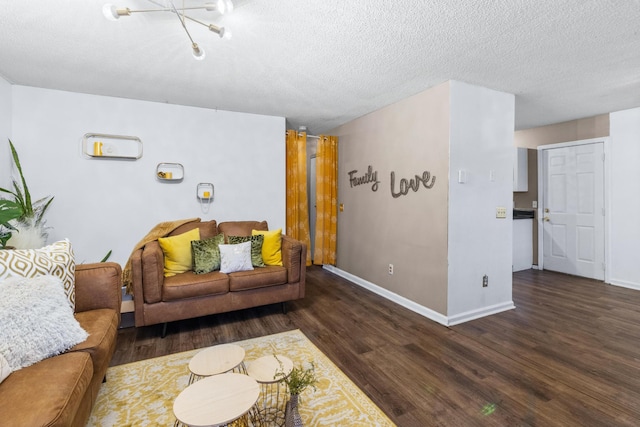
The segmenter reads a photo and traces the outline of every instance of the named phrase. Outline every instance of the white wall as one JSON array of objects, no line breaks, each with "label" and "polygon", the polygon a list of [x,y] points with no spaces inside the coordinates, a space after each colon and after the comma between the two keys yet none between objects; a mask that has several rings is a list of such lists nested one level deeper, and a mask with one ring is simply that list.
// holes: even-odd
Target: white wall
[{"label": "white wall", "polygon": [[[448,317],[451,324],[488,314],[513,308],[512,295],[512,177],[514,118],[514,95],[499,92],[451,80],[450,131],[450,146],[448,240]],[[496,207],[506,207],[508,219],[496,219]],[[458,183],[458,170],[466,171],[466,181],[463,185]],[[482,288],[482,279],[485,274],[489,276],[489,287]]]},{"label": "white wall", "polygon": [[640,257],[640,220],[638,214],[640,210],[640,108],[610,113],[611,160],[609,164],[611,169],[610,204],[611,208],[609,219],[611,250],[611,256],[607,262],[609,270],[610,283],[640,289],[640,269],[637,264]]},{"label": "white wall", "polygon": [[[46,217],[47,223],[51,228],[49,242],[68,237],[72,241],[78,262],[98,262],[108,250],[113,249],[111,260],[124,264],[135,244],[158,222],[193,217],[219,220],[268,220],[270,228],[285,227],[285,118],[213,110],[18,86],[13,86],[12,120],[12,139],[19,153],[28,184],[34,197],[53,195],[55,199]],[[143,141],[143,157],[138,161],[86,159],[81,153],[81,138],[86,133],[98,133],[137,136]],[[159,182],[156,178],[156,165],[161,162],[179,162],[185,167],[184,180],[179,183]],[[212,182],[215,187],[215,200],[208,213],[203,213],[196,197],[196,185],[200,182]]]},{"label": "white wall", "polygon": [[[11,164],[8,140],[11,136],[11,119],[12,115],[11,110],[11,106],[12,92],[10,83],[0,77],[0,187],[7,188],[10,186],[10,168]],[[0,198],[4,198],[4,195],[0,195]]]}]

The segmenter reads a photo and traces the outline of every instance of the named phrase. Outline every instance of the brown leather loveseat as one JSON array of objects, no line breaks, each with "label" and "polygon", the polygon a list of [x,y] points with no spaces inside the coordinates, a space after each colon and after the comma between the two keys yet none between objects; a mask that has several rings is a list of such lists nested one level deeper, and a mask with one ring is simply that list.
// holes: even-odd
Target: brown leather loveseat
[{"label": "brown leather loveseat", "polygon": [[[281,242],[282,250],[282,266],[270,265],[249,271],[240,271],[226,274],[219,271],[200,274],[189,271],[170,277],[165,277],[163,272],[164,260],[163,252],[157,239],[132,253],[131,263],[133,294],[136,327],[164,323],[163,336],[166,331],[166,323],[174,321],[265,305],[285,302],[302,298],[305,294],[306,245],[283,234]],[[201,239],[211,238],[220,233],[226,236],[251,236],[253,230],[268,230],[267,221],[239,221],[223,222],[218,225],[215,220],[202,222],[198,220],[184,224],[169,233],[169,237],[185,233],[198,227]]]},{"label": "brown leather loveseat", "polygon": [[89,335],[87,339],[64,353],[46,359],[11,373],[0,385],[0,425],[16,427],[51,426],[85,426],[89,418],[99,390],[114,352],[120,319],[120,308],[122,296],[121,268],[119,264],[109,262],[76,265],[75,280],[75,317]]}]

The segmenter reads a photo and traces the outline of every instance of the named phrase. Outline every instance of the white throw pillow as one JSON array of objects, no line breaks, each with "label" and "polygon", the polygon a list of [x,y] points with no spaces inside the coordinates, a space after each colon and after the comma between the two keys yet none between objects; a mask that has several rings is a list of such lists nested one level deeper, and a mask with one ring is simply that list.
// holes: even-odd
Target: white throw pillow
[{"label": "white throw pillow", "polygon": [[45,275],[51,275],[59,278],[62,282],[70,306],[75,309],[75,261],[72,247],[68,239],[65,239],[39,249],[28,249],[0,250],[0,281],[10,277],[25,277],[30,278]]},{"label": "white throw pillow", "polygon": [[33,278],[12,277],[0,282],[0,353],[6,360],[11,371],[26,367],[52,356],[59,354],[84,341],[89,336],[75,318],[73,310],[69,305],[60,279],[53,276],[40,276]]},{"label": "white throw pillow", "polygon": [[221,264],[220,271],[223,273],[229,273],[233,272],[253,270],[251,258],[251,241],[238,244],[227,244],[219,245],[221,258]]}]

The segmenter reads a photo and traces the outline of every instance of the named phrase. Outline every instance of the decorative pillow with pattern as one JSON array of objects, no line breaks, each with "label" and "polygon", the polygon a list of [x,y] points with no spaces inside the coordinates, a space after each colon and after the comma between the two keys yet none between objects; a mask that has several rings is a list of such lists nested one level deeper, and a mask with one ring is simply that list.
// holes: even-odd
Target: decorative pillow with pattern
[{"label": "decorative pillow with pattern", "polygon": [[265,267],[265,265],[262,256],[262,248],[264,239],[264,235],[257,235],[253,236],[228,236],[228,244],[236,244],[243,243],[249,241],[251,242],[251,259],[253,267]]},{"label": "decorative pillow with pattern", "polygon": [[53,275],[61,280],[70,306],[75,309],[75,260],[73,250],[71,244],[67,238],[39,249],[30,249],[0,250],[0,281],[12,277],[22,277],[31,278],[46,275]]},{"label": "decorative pillow with pattern", "polygon": [[251,242],[245,242],[238,244],[225,244],[219,245],[221,256],[221,264],[220,271],[223,273],[229,273],[243,271],[254,270],[251,261]]},{"label": "decorative pillow with pattern", "polygon": [[211,238],[202,240],[196,240],[191,242],[192,255],[193,261],[193,270],[195,274],[204,274],[220,269],[220,252],[219,245],[224,243],[224,234],[221,233]]}]

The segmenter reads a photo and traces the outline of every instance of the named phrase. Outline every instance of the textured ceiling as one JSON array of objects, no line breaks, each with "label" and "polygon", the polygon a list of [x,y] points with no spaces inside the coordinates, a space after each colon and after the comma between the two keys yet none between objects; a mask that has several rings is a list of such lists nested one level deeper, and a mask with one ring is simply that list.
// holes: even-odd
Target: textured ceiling
[{"label": "textured ceiling", "polygon": [[[231,29],[234,38],[223,41],[203,27],[186,22],[194,38],[208,52],[204,62],[192,59],[189,42],[176,17],[168,13],[136,14],[111,23],[102,16],[103,1],[0,0],[0,74],[14,84],[285,117],[291,127],[306,125],[311,133],[320,133],[450,79],[458,80],[516,95],[516,129],[521,129],[640,106],[640,5],[638,0],[392,0],[236,0],[233,15],[193,13],[202,19]],[[123,0],[115,5],[139,9],[154,7],[148,0]],[[187,7],[198,2],[184,0]]]}]

